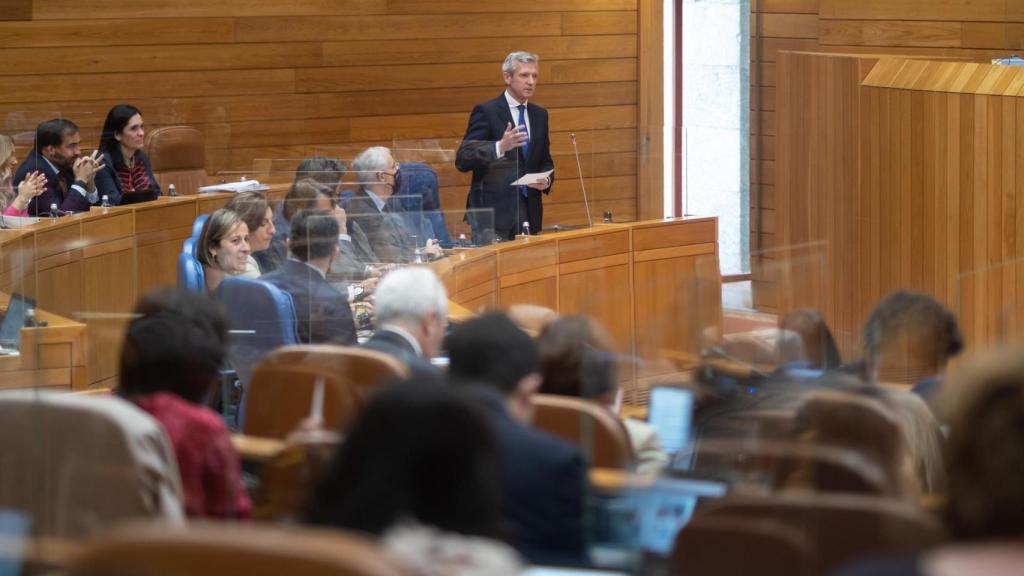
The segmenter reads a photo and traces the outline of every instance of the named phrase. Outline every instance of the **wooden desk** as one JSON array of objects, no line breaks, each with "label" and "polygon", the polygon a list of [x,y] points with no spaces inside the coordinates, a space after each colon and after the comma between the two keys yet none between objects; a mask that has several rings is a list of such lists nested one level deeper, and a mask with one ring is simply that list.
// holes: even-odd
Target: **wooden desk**
[{"label": "wooden desk", "polygon": [[[17,356],[0,356],[0,389],[48,387],[52,388],[79,389],[87,386],[86,359],[86,325],[37,308],[37,318],[46,322],[48,326],[35,328],[23,328],[21,334],[21,353]],[[0,307],[6,309],[10,298],[9,294],[0,293]]]},{"label": "wooden desk", "polygon": [[[92,211],[55,219],[43,219],[38,224],[16,231],[0,231],[0,291],[8,293],[17,291],[36,299],[41,318],[47,319],[46,312],[85,331],[77,345],[84,355],[84,360],[71,363],[81,372],[77,377],[57,380],[38,375],[33,379],[53,385],[67,385],[76,390],[94,387],[115,387],[118,361],[123,333],[130,312],[139,296],[156,287],[176,285],[176,257],[201,206],[226,202],[229,193],[198,196],[164,197],[148,203]],[[22,383],[34,378],[22,377]]]},{"label": "wooden desk", "polygon": [[[717,253],[717,222],[713,217],[602,225],[461,251],[430,265],[443,280],[452,300],[463,314],[488,307],[506,308],[515,303],[538,304],[566,314],[590,314],[607,326],[623,356],[645,360],[698,351],[700,331],[721,323],[720,282]],[[37,299],[39,308],[85,328],[85,376],[74,380],[73,388],[116,387],[117,366],[123,332],[137,298],[155,287],[176,285],[176,258],[196,216],[219,208],[232,197],[228,192],[163,199],[47,220],[19,231],[0,231],[0,291],[18,291]],[[624,363],[624,377],[646,376],[647,362],[635,374],[633,361]]]},{"label": "wooden desk", "polygon": [[[650,362],[671,355],[689,354],[694,357],[700,346],[700,334],[704,329],[721,326],[721,288],[717,250],[717,220],[713,218],[693,218],[618,224],[597,225],[593,228],[548,234],[467,250],[431,264],[446,285],[450,299],[472,311],[488,308],[507,308],[513,304],[533,304],[548,307],[562,314],[586,314],[594,317],[609,329],[619,352],[628,360],[621,364],[623,382],[643,382],[646,377],[674,370],[674,366]],[[646,386],[626,387],[628,404],[645,404]]]}]

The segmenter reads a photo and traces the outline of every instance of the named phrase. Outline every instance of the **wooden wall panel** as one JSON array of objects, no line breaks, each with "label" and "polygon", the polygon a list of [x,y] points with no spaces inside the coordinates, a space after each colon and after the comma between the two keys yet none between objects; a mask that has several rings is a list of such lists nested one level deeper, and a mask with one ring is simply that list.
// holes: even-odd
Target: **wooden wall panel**
[{"label": "wooden wall panel", "polygon": [[[95,147],[106,111],[117,102],[131,102],[142,109],[148,129],[175,124],[196,125],[206,136],[208,173],[231,175],[253,170],[255,159],[275,158],[274,167],[282,171],[305,156],[347,147],[345,157],[349,162],[362,147],[379,144],[453,151],[458,145],[473,105],[498,95],[503,87],[499,63],[510,50],[523,49],[538,53],[542,59],[536,102],[551,110],[551,129],[559,176],[552,197],[553,211],[567,225],[586,221],[567,134],[577,131],[584,167],[596,153],[632,154],[634,160],[618,159],[612,171],[584,169],[583,178],[601,195],[600,177],[615,176],[624,179],[613,197],[617,216],[636,218],[640,171],[660,175],[660,164],[637,162],[641,112],[654,101],[640,95],[661,94],[661,76],[640,76],[640,36],[647,33],[647,43],[661,41],[638,27],[643,9],[649,22],[661,21],[650,0],[525,0],[511,6],[465,0],[299,0],[284,3],[261,0],[153,0],[134,7],[127,19],[123,4],[100,0],[87,6],[68,0],[1,0],[0,43],[6,62],[0,69],[0,132],[14,134],[21,145],[30,144],[35,124],[52,117],[68,117],[83,127],[83,148]],[[446,209],[461,210],[471,176],[450,170],[451,155],[442,154],[434,160],[445,163]],[[646,185],[650,205],[660,204],[659,179]],[[660,65],[661,51],[650,49],[649,68]],[[657,126],[659,116],[648,114],[644,122]]]},{"label": "wooden wall panel", "polygon": [[933,294],[957,314],[968,347],[1024,338],[1024,249],[1022,219],[1024,168],[1019,152],[1024,142],[1023,70],[1017,68],[958,62],[926,62],[905,59],[818,54],[782,54],[778,70],[791,80],[779,86],[778,181],[776,188],[776,234],[782,247],[777,258],[757,271],[766,282],[781,286],[771,297],[781,312],[807,306],[820,310],[833,329],[846,357],[859,357],[861,326],[879,299],[896,290],[907,289]]},{"label": "wooden wall panel", "polygon": [[[775,166],[764,161],[776,160],[777,149],[765,145],[765,139],[777,135],[776,111],[782,104],[777,101],[781,83],[801,81],[776,69],[780,51],[810,51],[968,59],[986,61],[1024,49],[1024,3],[1001,0],[789,0],[752,0],[751,91],[751,259],[773,259],[783,244],[764,221],[772,216],[763,211],[770,208],[771,200],[765,198],[771,186],[779,187]],[[752,264],[755,306],[768,310],[775,309],[775,297],[780,293],[757,270],[766,269]],[[920,105],[945,105],[922,97]],[[893,135],[902,137],[901,131],[893,127]],[[923,113],[923,109],[913,108],[914,113]],[[877,166],[882,171],[891,166]]]}]

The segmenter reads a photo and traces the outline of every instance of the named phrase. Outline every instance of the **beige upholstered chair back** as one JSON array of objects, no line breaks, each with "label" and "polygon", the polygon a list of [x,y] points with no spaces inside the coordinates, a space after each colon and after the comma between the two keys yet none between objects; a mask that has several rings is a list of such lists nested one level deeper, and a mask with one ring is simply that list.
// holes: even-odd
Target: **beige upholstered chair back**
[{"label": "beige upholstered chair back", "polygon": [[391,379],[405,378],[408,374],[407,368],[396,359],[386,354],[360,348],[329,345],[297,345],[277,349],[256,367],[247,394],[244,430],[247,435],[283,438],[310,414],[317,382],[323,382],[323,423],[329,429],[343,429],[351,424],[373,388]]},{"label": "beige upholstered chair back", "polygon": [[580,446],[592,467],[632,469],[635,464],[635,456],[627,433],[623,425],[607,408],[593,401],[572,397],[541,394],[535,394],[532,399],[534,409],[533,426]]},{"label": "beige upholstered chair back", "polygon": [[71,574],[75,576],[222,576],[226,574],[243,574],[247,576],[273,576],[292,575],[315,576],[402,576],[409,573],[370,540],[355,534],[332,530],[285,528],[268,525],[237,525],[214,523],[192,523],[185,529],[176,529],[154,525],[131,526],[120,529],[95,542],[81,554],[72,567]]},{"label": "beige upholstered chair back", "polygon": [[198,188],[207,184],[207,175],[205,167],[205,140],[202,132],[192,126],[168,126],[159,128],[147,134],[145,149],[152,166],[155,176],[165,194],[170,184],[174,184],[178,194],[197,194]]},{"label": "beige upholstered chair back", "polygon": [[114,396],[87,396],[29,390],[0,392],[0,496],[0,507],[23,511],[29,516],[34,535],[78,539],[120,521],[135,518],[161,518],[176,522],[183,521],[180,480],[173,449],[163,429],[156,420],[129,402]]}]

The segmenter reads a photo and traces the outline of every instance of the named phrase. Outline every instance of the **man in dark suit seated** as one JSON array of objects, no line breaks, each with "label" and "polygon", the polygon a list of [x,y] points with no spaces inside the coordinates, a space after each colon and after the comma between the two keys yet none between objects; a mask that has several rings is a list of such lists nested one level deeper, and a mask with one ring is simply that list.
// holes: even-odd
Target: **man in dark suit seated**
[{"label": "man in dark suit seated", "polygon": [[[81,138],[78,126],[69,120],[53,119],[38,124],[35,145],[15,173],[12,184],[15,189],[30,174],[40,172],[46,176],[45,190],[29,202],[28,211],[30,216],[50,215],[56,217],[59,213],[88,211],[90,206],[99,200],[94,181],[95,175],[105,166],[98,160],[98,153],[88,156],[81,156],[80,147]],[[50,214],[50,205],[57,205],[58,214]]]},{"label": "man in dark suit seated", "polygon": [[542,564],[580,564],[586,562],[582,518],[583,494],[586,484],[585,466],[579,448],[528,426],[532,411],[530,397],[539,389],[538,354],[535,343],[504,314],[488,314],[454,328],[446,343],[450,359],[450,377],[486,410],[495,429],[502,455],[499,475],[504,497],[502,509],[511,531],[511,542],[530,562]]},{"label": "man in dark suit seated", "polygon": [[288,242],[290,257],[281,268],[263,276],[261,280],[268,282],[289,293],[292,297],[297,319],[299,339],[302,343],[352,345],[356,343],[355,325],[347,296],[332,286],[325,277],[333,259],[338,255],[339,223],[329,212],[315,210],[299,211],[291,220]]},{"label": "man in dark suit seated", "polygon": [[400,185],[400,166],[387,147],[376,146],[369,148],[356,157],[352,166],[360,185],[358,190],[348,199],[345,207],[349,222],[358,225],[366,235],[373,251],[383,262],[406,263],[414,261],[417,246],[423,249],[424,258],[441,256],[441,250],[435,239],[414,238],[394,211],[398,204],[388,201]]},{"label": "man in dark suit seated", "polygon": [[438,371],[428,360],[439,353],[447,322],[447,294],[443,284],[431,270],[421,267],[410,267],[393,271],[387,274],[377,287],[374,300],[377,330],[373,337],[363,345],[367,348],[387,353],[397,358],[410,368],[411,378],[415,381],[437,378]]}]

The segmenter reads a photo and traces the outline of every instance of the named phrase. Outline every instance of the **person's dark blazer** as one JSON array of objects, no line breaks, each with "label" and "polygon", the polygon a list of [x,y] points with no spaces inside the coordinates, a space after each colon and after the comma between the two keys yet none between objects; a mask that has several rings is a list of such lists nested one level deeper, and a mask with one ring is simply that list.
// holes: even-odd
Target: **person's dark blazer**
[{"label": "person's dark blazer", "polygon": [[[540,191],[528,187],[527,215],[518,214],[518,190],[509,184],[525,174],[547,171],[554,168],[548,134],[548,114],[545,109],[532,103],[527,103],[530,128],[529,157],[523,158],[522,147],[504,153],[502,157],[496,157],[495,143],[501,139],[509,122],[515,124],[504,92],[496,98],[478,105],[472,111],[465,134],[456,155],[455,166],[462,172],[473,170],[472,184],[467,198],[466,209],[494,208],[494,229],[499,232],[515,231],[523,221],[529,221],[532,232],[539,232],[543,225],[543,207]],[[543,194],[550,193],[550,186]]]},{"label": "person's dark blazer", "polygon": [[[119,205],[125,193],[121,186],[113,160],[109,153],[102,151],[102,161],[105,167],[95,174],[95,183],[99,197],[106,195],[111,205]],[[150,161],[142,150],[138,150],[135,155],[137,161],[141,161],[146,170],[150,185],[149,189],[159,196],[161,193],[161,189],[153,173]]]},{"label": "person's dark blazer", "polygon": [[368,239],[357,222],[349,220],[346,225],[349,240],[338,240],[339,254],[332,263],[327,275],[329,280],[333,282],[357,282],[367,278],[366,266],[380,262],[369,244]]},{"label": "person's dark blazer", "polygon": [[417,382],[437,380],[441,373],[437,368],[416,353],[412,345],[400,334],[382,327],[375,332],[373,336],[363,344],[365,348],[385,353],[396,358],[408,367],[410,371],[410,379]]},{"label": "person's dark blazer", "polygon": [[[30,216],[37,216],[48,213],[50,204],[57,204],[60,210],[66,212],[77,212],[88,211],[90,206],[89,200],[76,190],[71,188],[74,181],[73,172],[69,169],[61,169],[55,172],[48,161],[39,153],[33,150],[26,157],[16,171],[12,183],[14,190],[31,173],[37,171],[43,173],[47,180],[44,190],[40,195],[30,201],[27,210]],[[66,184],[67,192],[63,193],[58,182],[62,179]]]},{"label": "person's dark blazer", "polygon": [[345,208],[347,215],[348,221],[359,227],[364,233],[374,254],[384,262],[410,262],[415,248],[412,244],[412,240],[404,229],[400,220],[393,214],[380,211],[365,189],[360,188],[347,201]]},{"label": "person's dark blazer", "polygon": [[297,326],[300,342],[307,344],[329,344],[352,345],[356,343],[356,335],[354,321],[346,296],[333,287],[319,272],[305,263],[294,260],[288,260],[278,269],[260,277],[260,281],[265,281],[289,293],[292,298],[297,320]]},{"label": "person's dark blazer", "polygon": [[486,386],[469,386],[465,390],[468,397],[482,406],[495,430],[501,452],[499,476],[503,496],[502,511],[511,535],[511,542],[532,564],[587,564],[583,520],[583,495],[586,484],[586,468],[579,448],[544,432],[526,426],[508,414],[504,399],[496,389]]}]

